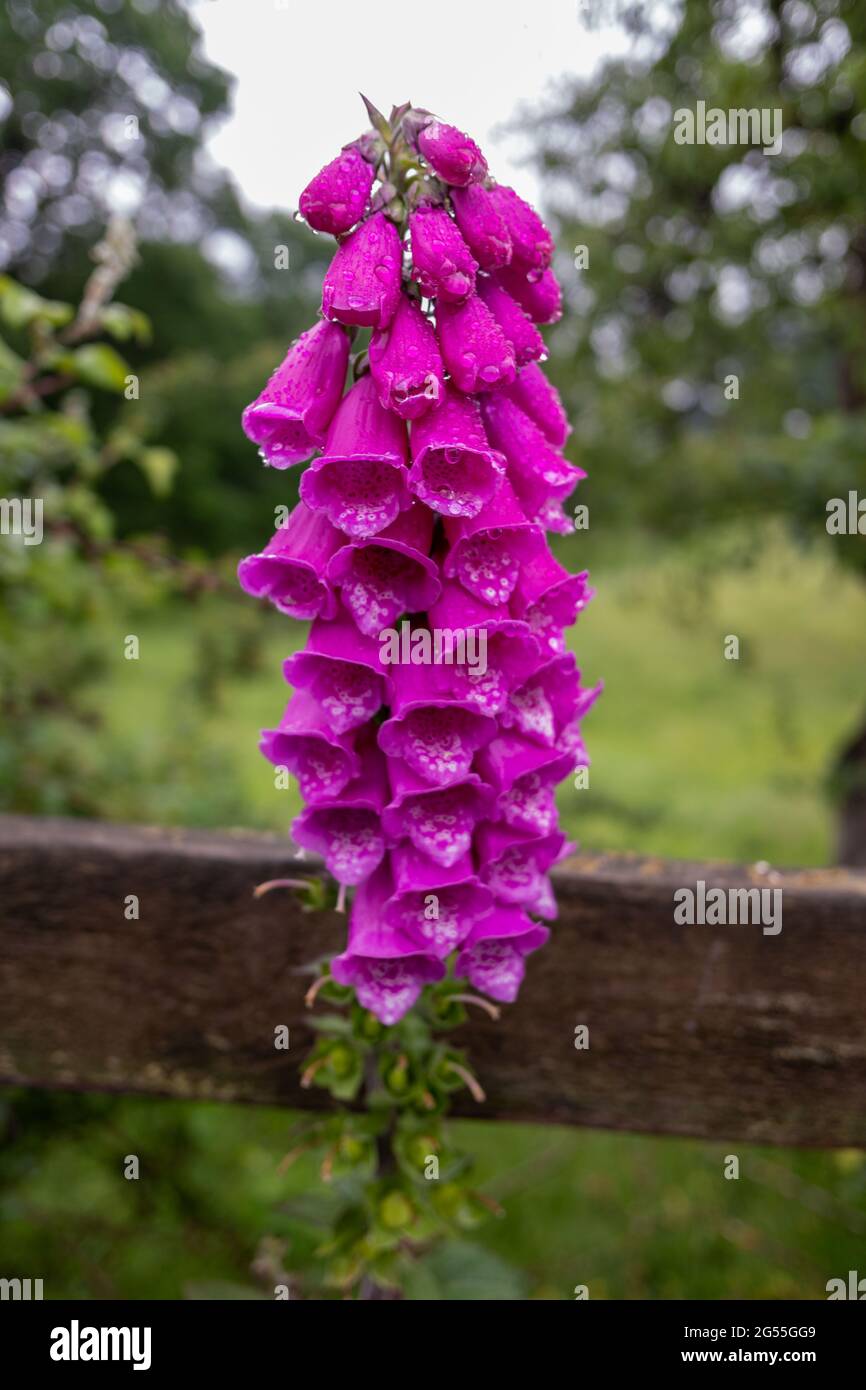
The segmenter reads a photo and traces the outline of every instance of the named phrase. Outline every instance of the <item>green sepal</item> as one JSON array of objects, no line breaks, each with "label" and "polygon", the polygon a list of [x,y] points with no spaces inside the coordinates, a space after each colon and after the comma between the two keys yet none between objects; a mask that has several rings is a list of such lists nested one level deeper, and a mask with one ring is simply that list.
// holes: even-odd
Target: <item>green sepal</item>
[{"label": "green sepal", "polygon": [[351,1029],[355,1037],[360,1041],[368,1045],[372,1045],[383,1040],[388,1032],[387,1027],[381,1023],[371,1011],[353,1001],[351,1011]]},{"label": "green sepal", "polygon": [[380,135],[386,144],[390,145],[393,138],[393,131],[387,119],[363,93],[360,94],[372,126]]}]

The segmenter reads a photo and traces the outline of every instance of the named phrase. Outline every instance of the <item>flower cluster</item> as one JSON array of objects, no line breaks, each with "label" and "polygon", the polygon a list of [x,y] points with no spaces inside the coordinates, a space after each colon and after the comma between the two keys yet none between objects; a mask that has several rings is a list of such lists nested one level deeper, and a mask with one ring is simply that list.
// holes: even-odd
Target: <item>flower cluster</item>
[{"label": "flower cluster", "polygon": [[[336,881],[354,890],[346,949],[331,962],[331,974],[384,1024],[394,1024],[448,967],[495,1000],[513,1001],[523,977],[525,956],[545,942],[557,910],[548,871],[570,848],[557,825],[555,785],[587,762],[580,722],[601,687],[585,688],[563,634],[592,596],[586,573],[572,575],[554,558],[544,534],[572,529],[562,504],[584,474],[562,454],[569,429],[559,397],[538,363],[546,351],[537,325],[560,317],[561,293],[551,267],[553,240],[540,218],[513,189],[494,183],[478,145],[457,129],[408,104],[384,118],[368,104],[373,127],[321,171],[301,194],[300,211],[312,229],[336,236],[339,245],[323,282],[321,319],[298,339],[242,420],[267,465],[281,469],[313,459],[300,478],[300,502],[262,551],[239,564],[241,586],[311,626],[306,647],[284,663],[293,692],[279,725],[263,732],[263,754],[297,778],[306,806],[291,828],[295,842],[321,855]],[[484,630],[486,661],[481,666],[386,664],[379,635],[399,622],[440,634]]]}]

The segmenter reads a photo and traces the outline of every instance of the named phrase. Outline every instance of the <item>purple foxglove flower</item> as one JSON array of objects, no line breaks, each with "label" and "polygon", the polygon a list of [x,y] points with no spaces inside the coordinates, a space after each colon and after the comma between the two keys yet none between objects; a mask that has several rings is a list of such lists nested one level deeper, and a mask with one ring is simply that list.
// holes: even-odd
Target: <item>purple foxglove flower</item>
[{"label": "purple foxglove flower", "polygon": [[294,654],[285,661],[283,668],[285,679],[297,688],[307,688],[321,707],[330,728],[337,734],[345,734],[369,721],[390,698],[391,682],[379,660],[379,647],[374,640],[361,634],[349,613],[341,608],[334,620],[316,619],[310,631],[306,648]]},{"label": "purple foxglove flower", "polygon": [[494,717],[502,714],[508,703],[509,693],[517,688],[538,665],[540,648],[526,623],[514,620],[469,594],[459,583],[445,580],[440,600],[429,610],[428,621],[444,650],[453,694],[481,713]]},{"label": "purple foxglove flower", "polygon": [[537,645],[526,624],[513,625],[504,620],[488,633],[486,641],[486,655],[483,665],[455,665],[450,668],[452,673],[452,688],[456,696],[481,713],[494,717],[501,715],[506,708],[510,690],[533,659],[529,654]]},{"label": "purple foxglove flower", "polygon": [[386,837],[382,823],[382,812],[388,797],[388,781],[385,761],[373,737],[369,736],[364,744],[359,737],[357,749],[360,759],[360,773],[334,800],[307,807],[293,823],[291,829],[293,839],[300,846],[322,856],[329,871],[338,882],[348,885],[357,885],[370,875],[383,860],[386,848]]},{"label": "purple foxglove flower", "polygon": [[401,290],[402,272],[402,244],[396,228],[383,212],[377,212],[355,229],[340,245],[323,280],[322,311],[325,319],[382,329],[388,326],[396,310]]},{"label": "purple foxglove flower", "polygon": [[517,302],[492,278],[482,278],[478,281],[477,292],[493,315],[511,346],[514,354],[516,365],[520,368],[545,356],[546,348],[540,333]]},{"label": "purple foxglove flower", "polygon": [[309,226],[318,231],[338,236],[348,231],[359,221],[365,210],[374,179],[374,169],[354,146],[347,146],[311,180],[300,196],[299,209]]},{"label": "purple foxglove flower", "polygon": [[408,479],[409,487],[430,509],[448,516],[474,517],[491,498],[504,468],[503,460],[488,444],[477,403],[448,385],[437,408],[414,424],[411,433],[412,464]]},{"label": "purple foxglove flower", "polygon": [[373,331],[369,347],[370,366],[382,406],[393,411],[403,420],[413,420],[429,411],[440,399],[444,390],[444,370],[435,332],[415,300],[402,293],[393,320],[387,329]]},{"label": "purple foxglove flower", "polygon": [[548,267],[537,279],[527,278],[525,267],[515,264],[497,271],[497,281],[515,300],[535,323],[548,324],[557,322],[562,317],[562,289],[552,269]]},{"label": "purple foxglove flower", "polygon": [[555,786],[572,771],[575,764],[572,755],[544,748],[518,735],[505,733],[493,740],[478,755],[478,771],[485,781],[499,791],[498,816],[513,828],[537,835],[546,835],[556,828]]},{"label": "purple foxglove flower", "polygon": [[307,802],[316,803],[336,797],[359,774],[360,762],[351,735],[335,734],[330,727],[321,708],[308,691],[297,691],[289,702],[278,728],[263,730],[260,746],[262,754],[278,767],[284,766],[297,778],[302,795]]},{"label": "purple foxglove flower", "polygon": [[525,973],[524,956],[547,943],[550,935],[549,929],[533,922],[520,908],[500,905],[473,928],[455,965],[455,975],[467,977],[474,988],[501,1002],[513,1002],[516,998]]},{"label": "purple foxglove flower", "polygon": [[[528,517],[546,531],[561,534],[573,533],[574,526],[570,516],[565,510],[562,499],[557,495],[548,493],[543,482],[538,476],[526,473],[520,481],[520,499]],[[575,486],[567,468],[563,470],[561,487]]]},{"label": "purple foxglove flower", "polygon": [[563,448],[571,430],[558,392],[536,363],[529,363],[521,370],[511,385],[503,389],[508,398],[533,420],[551,444],[558,449]]},{"label": "purple foxglove flower", "polygon": [[443,524],[450,551],[445,556],[443,568],[446,578],[456,578],[471,595],[494,607],[508,602],[517,584],[521,566],[543,543],[543,533],[537,525],[528,522],[507,479],[502,476],[492,499],[478,516],[471,518],[447,518]]},{"label": "purple foxglove flower", "polygon": [[388,768],[393,798],[383,813],[383,828],[390,839],[395,840],[407,835],[415,847],[428,858],[445,867],[451,867],[469,852],[476,823],[490,814],[495,797],[493,789],[485,785],[475,773],[468,773],[462,781],[443,789],[434,788],[399,758],[388,758]]},{"label": "purple foxglove flower", "polygon": [[478,266],[455,223],[444,208],[422,204],[411,214],[409,220],[413,273],[424,295],[457,304],[464,302],[475,289],[475,279]]},{"label": "purple foxglove flower", "polygon": [[585,471],[573,465],[552,447],[537,425],[502,392],[485,400],[483,409],[485,424],[491,441],[507,458],[509,465],[509,479],[526,514],[532,521],[546,516],[545,507],[549,501],[561,502],[586,475]]},{"label": "purple foxglove flower", "polygon": [[[555,785],[587,760],[580,723],[602,687],[583,688],[574,658],[565,653],[564,630],[592,595],[586,574],[571,576],[550,553],[544,531],[570,529],[562,504],[583,473],[561,455],[569,429],[559,396],[536,365],[545,347],[535,324],[559,317],[562,295],[551,268],[553,239],[536,214],[511,188],[482,186],[487,164],[470,138],[407,103],[395,110],[404,139],[449,187],[442,205],[425,198],[409,212],[412,272],[404,292],[404,249],[395,218],[393,154],[374,130],[351,145],[313,179],[300,200],[311,226],[334,233],[340,244],[323,282],[322,322],[301,337],[243,421],[267,461],[281,468],[320,452],[300,479],[300,504],[261,553],[239,564],[241,586],[293,616],[314,620],[306,647],[284,663],[285,678],[297,688],[277,728],[262,731],[262,753],[297,776],[306,805],[291,827],[297,843],[321,855],[333,877],[355,891],[346,949],[332,961],[332,975],[389,1027],[399,1021],[456,951],[458,972],[495,999],[513,1000],[524,974],[524,958],[550,935],[527,915],[556,917],[551,867],[568,848],[556,822]],[[370,328],[369,365],[344,395],[350,338],[342,324]],[[370,202],[377,169],[383,186]],[[385,127],[367,103],[375,130]]]},{"label": "purple foxglove flower", "polygon": [[536,915],[554,921],[558,915],[558,905],[552,880],[549,876],[545,876],[540,879],[538,890],[538,895],[535,902],[535,906],[531,909]]},{"label": "purple foxglove flower", "polygon": [[503,267],[510,262],[512,254],[511,238],[504,220],[498,211],[487,189],[478,183],[461,188],[452,188],[450,195],[457,223],[466,242],[481,269],[490,271]]},{"label": "purple foxglove flower", "polygon": [[258,445],[266,464],[281,469],[308,459],[322,444],[343,392],[349,356],[349,339],[340,325],[321,320],[293,342],[282,364],[278,367],[257,399],[243,411],[242,426],[248,438]]},{"label": "purple foxglove flower", "polygon": [[444,959],[464,941],[478,921],[490,912],[493,906],[493,893],[479,880],[468,853],[448,869],[428,859],[413,846],[400,846],[393,851],[391,857],[396,892],[384,907],[384,921],[416,942],[418,947]]},{"label": "purple foxglove flower", "polygon": [[573,576],[556,560],[546,546],[535,552],[522,567],[511,601],[512,616],[526,620],[542,649],[548,656],[561,655],[565,652],[564,629],[572,625],[594,595],[594,591],[589,587],[587,570]]},{"label": "purple foxglove flower", "polygon": [[333,617],[336,611],[336,597],[325,575],[326,566],[343,541],[343,535],[333,527],[324,515],[313,512],[301,501],[274,534],[262,553],[246,557],[238,565],[238,577],[242,588],[253,597],[268,599],[282,612],[299,620],[309,620],[318,616]]},{"label": "purple foxglove flower", "polygon": [[568,534],[574,531],[574,524],[565,509],[562,500],[554,496],[537,496],[533,499],[532,494],[524,490],[524,494],[527,504],[527,509],[531,514],[533,519],[547,531],[559,534]]},{"label": "purple foxglove flower", "polygon": [[436,304],[436,320],[439,342],[445,366],[459,389],[467,394],[491,390],[494,386],[512,383],[516,374],[516,364],[511,346],[488,308],[477,295],[473,294],[463,304],[455,305],[439,299]]},{"label": "purple foxglove flower", "polygon": [[380,405],[374,380],[368,373],[356,383],[343,400],[329,430],[324,452],[303,474],[300,485],[301,498],[314,510],[325,512],[332,524],[356,539],[376,534],[391,524],[400,512],[412,504],[406,484],[407,441],[404,423]]},{"label": "purple foxglove flower", "polygon": [[584,716],[602,690],[602,682],[591,688],[580,687],[580,675],[573,654],[568,654],[544,661],[523,684],[511,692],[507,708],[499,720],[503,728],[509,728],[545,746],[559,746],[559,739],[564,730]]},{"label": "purple foxglove flower", "polygon": [[392,668],[395,694],[391,717],[379,729],[379,744],[386,756],[403,758],[414,771],[431,785],[442,787],[461,781],[469,771],[475,753],[496,734],[495,720],[465,707],[452,696],[442,667],[415,665],[397,665]]},{"label": "purple foxglove flower", "polygon": [[337,805],[310,806],[292,823],[292,835],[297,844],[322,857],[328,871],[337,882],[351,887],[363,882],[381,863],[387,850],[379,813],[364,808]]},{"label": "purple foxglove flower", "polygon": [[580,718],[576,717],[565,727],[560,735],[559,742],[560,750],[572,756],[575,767],[588,767],[591,761],[589,757],[581,735]]},{"label": "purple foxglove flower", "polygon": [[432,954],[423,952],[402,932],[386,925],[383,919],[384,905],[393,894],[393,883],[387,859],[357,890],[352,907],[347,950],[331,962],[332,976],[339,984],[355,989],[359,1003],[372,1012],[386,1027],[396,1024],[416,1001],[424,985],[442,979],[445,972],[445,965]]},{"label": "purple foxglove flower", "polygon": [[342,600],[361,632],[370,637],[375,637],[404,613],[425,612],[436,599],[441,589],[437,566],[429,556],[434,520],[433,514],[417,500],[385,530],[372,539],[358,541],[337,551],[328,566],[327,577],[330,584],[341,589]]},{"label": "purple foxglove flower", "polygon": [[487,163],[477,144],[468,136],[453,126],[444,123],[434,118],[423,127],[417,138],[418,149],[432,169],[445,183],[460,187],[480,181],[487,175]]},{"label": "purple foxglove flower", "polygon": [[548,876],[550,868],[574,849],[559,830],[543,836],[527,835],[501,823],[486,823],[479,827],[476,838],[476,848],[481,866],[481,876],[499,900],[545,916],[556,917],[557,911]]},{"label": "purple foxglove flower", "polygon": [[552,236],[534,209],[511,188],[504,185],[496,185],[490,191],[491,200],[505,222],[512,240],[512,268],[523,267],[529,279],[538,279],[550,264],[554,248]]}]

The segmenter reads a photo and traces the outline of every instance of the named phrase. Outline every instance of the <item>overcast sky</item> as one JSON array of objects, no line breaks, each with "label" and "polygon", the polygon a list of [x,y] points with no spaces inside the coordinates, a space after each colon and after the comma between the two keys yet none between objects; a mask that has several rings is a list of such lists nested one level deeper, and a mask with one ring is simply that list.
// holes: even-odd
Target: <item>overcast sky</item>
[{"label": "overcast sky", "polygon": [[623,50],[622,34],[605,27],[587,27],[579,0],[534,0],[515,5],[512,0],[438,0],[411,4],[404,0],[193,0],[192,6],[203,29],[208,57],[237,76],[233,115],[211,140],[212,155],[233,172],[248,201],[261,206],[296,207],[300,192],[315,172],[367,125],[359,90],[387,113],[391,105],[409,98],[470,133],[484,149],[494,175],[536,200],[538,191],[531,173],[520,165],[520,141],[493,135],[496,126],[511,119],[522,102],[537,102],[555,79],[567,73],[588,73],[602,54]]}]

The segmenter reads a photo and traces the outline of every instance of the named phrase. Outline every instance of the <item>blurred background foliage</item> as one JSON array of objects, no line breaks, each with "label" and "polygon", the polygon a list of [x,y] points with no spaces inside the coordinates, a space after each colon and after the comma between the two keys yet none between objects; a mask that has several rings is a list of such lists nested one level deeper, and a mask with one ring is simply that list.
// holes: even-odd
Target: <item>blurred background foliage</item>
[{"label": "blurred background foliage", "polygon": [[[828,774],[835,767],[844,808],[860,796],[864,735],[864,538],[826,535],[827,500],[866,487],[866,212],[866,11],[851,0],[690,0],[683,4],[605,6],[633,33],[632,55],[585,81],[561,81],[543,110],[520,111],[514,124],[544,185],[568,310],[550,336],[551,367],[575,426],[567,451],[588,470],[589,529],[556,543],[570,568],[591,567],[600,592],[571,638],[587,677],[608,683],[586,732],[593,759],[590,789],[562,793],[566,828],[584,847],[803,864],[833,862],[836,840]],[[118,0],[4,0],[0,23],[0,495],[45,497],[46,540],[31,548],[0,537],[0,808],[9,811],[207,826],[242,825],[285,830],[297,808],[256,753],[256,731],[282,708],[279,662],[303,637],[297,625],[236,595],[233,566],[269,536],[276,505],[294,502],[298,479],[265,470],[239,431],[239,415],[294,336],[312,320],[329,247],[283,212],[253,213],[203,149],[206,128],[229,109],[232,79],[205,59],[194,16],[176,0],[138,6]],[[823,1297],[826,1280],[856,1266],[866,1218],[866,1163],[858,1152],[797,1154],[739,1148],[744,1180],[724,1182],[721,1145],[483,1124],[455,1127],[506,1216],[419,1266],[409,1297],[571,1298],[574,1283],[590,1283],[593,1297]],[[290,1119],[270,1110],[13,1091],[0,1106],[2,1272],[45,1278],[48,1295],[87,1297],[254,1297],[265,1237],[284,1242],[286,1267],[303,1269],[328,1201],[310,1161],[276,1174]],[[783,151],[674,143],[673,111],[697,104],[782,110]],[[79,337],[88,289],[109,265],[114,275]],[[122,1159],[139,1153],[143,1179],[124,1182]],[[123,216],[136,202],[135,247],[124,241]],[[727,633],[741,637],[740,661],[722,659]],[[140,660],[124,660],[124,636],[139,636]]]}]

